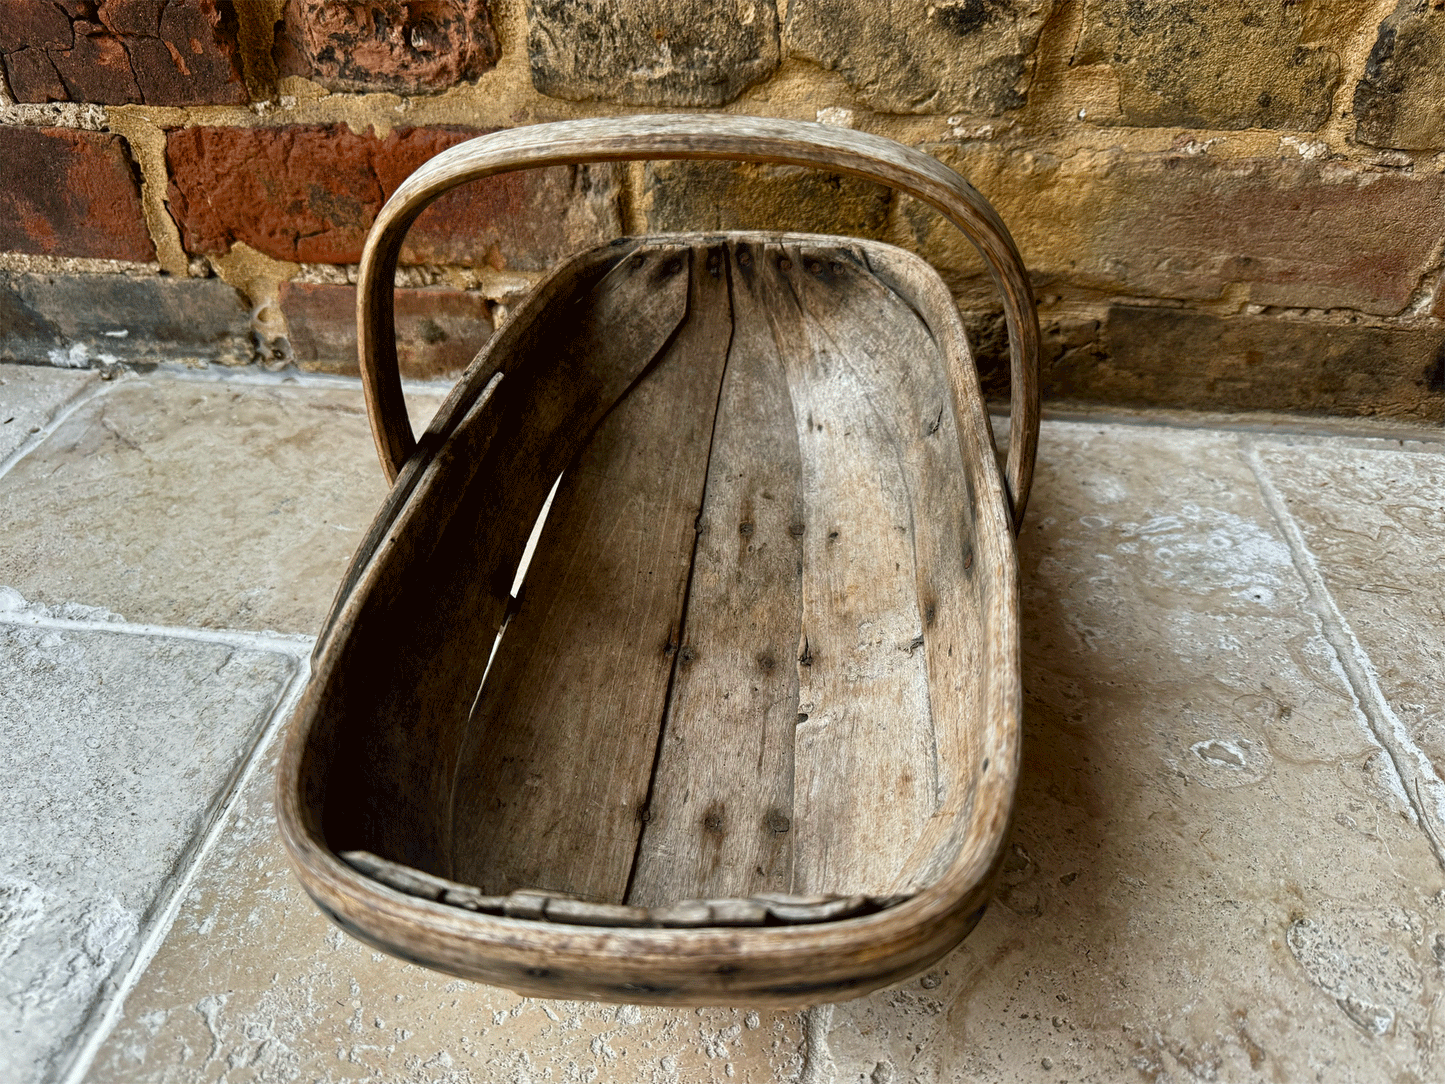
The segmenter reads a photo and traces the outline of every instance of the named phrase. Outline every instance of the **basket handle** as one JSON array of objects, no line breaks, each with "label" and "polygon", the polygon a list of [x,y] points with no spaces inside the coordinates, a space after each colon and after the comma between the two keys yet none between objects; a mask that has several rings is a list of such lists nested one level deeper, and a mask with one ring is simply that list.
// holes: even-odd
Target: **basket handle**
[{"label": "basket handle", "polygon": [[1013,239],[992,206],[957,173],[924,153],[876,135],[807,122],[725,115],[655,115],[599,118],[538,124],[485,135],[448,148],[419,167],[391,196],[373,224],[360,262],[357,305],[359,362],[373,434],[384,471],[392,482],[415,447],[401,386],[394,335],[393,282],[402,243],[412,223],[432,201],[465,182],[514,170],[600,162],[657,159],[720,159],[811,167],[865,178],[922,200],[949,218],[981,253],[1002,296],[1011,352],[1011,423],[1005,475],[1015,531],[1022,521],[1032,480],[1039,425],[1039,330],[1031,287]]}]

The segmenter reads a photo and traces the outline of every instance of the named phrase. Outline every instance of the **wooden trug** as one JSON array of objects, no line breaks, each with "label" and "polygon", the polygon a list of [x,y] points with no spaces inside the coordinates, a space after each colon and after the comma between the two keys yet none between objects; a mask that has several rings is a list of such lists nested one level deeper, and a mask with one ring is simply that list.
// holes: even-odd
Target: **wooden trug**
[{"label": "wooden trug", "polygon": [[[926,968],[978,922],[1002,853],[1017,779],[1020,709],[1017,566],[1012,534],[1027,497],[1037,430],[1037,325],[1023,268],[1005,229],[979,195],[933,159],[873,136],[796,122],[687,115],[565,122],[488,135],[445,151],[411,177],[381,212],[363,258],[358,306],[362,366],[379,454],[395,485],[354,560],[314,653],[312,679],[289,731],[278,784],[281,833],[308,893],[344,929],[407,960],[533,995],[668,1004],[805,1004],[854,996]],[[1002,290],[1012,347],[1013,420],[1006,472],[1000,471],[969,348],[948,290],[923,260],[881,243],[809,235],[741,232],[628,238],[571,259],[541,284],[480,353],[418,443],[407,424],[395,362],[390,286],[405,229],[433,198],[467,180],[512,168],[645,157],[734,158],[817,166],[886,182],[941,209],[978,245]],[[512,594],[529,536],[553,494],[521,592]]]}]

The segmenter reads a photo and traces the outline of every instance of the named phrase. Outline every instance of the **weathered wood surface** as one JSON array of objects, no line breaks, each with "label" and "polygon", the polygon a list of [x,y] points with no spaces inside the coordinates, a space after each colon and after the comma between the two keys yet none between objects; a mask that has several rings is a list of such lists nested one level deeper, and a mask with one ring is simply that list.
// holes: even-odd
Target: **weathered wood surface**
[{"label": "weathered wood surface", "polygon": [[[443,153],[407,182],[383,211],[363,258],[358,303],[363,371],[379,454],[399,483],[348,575],[286,746],[278,779],[278,821],[303,883],[324,910],[352,933],[411,960],[530,994],[672,1004],[803,1004],[846,997],[898,980],[939,958],[976,923],[1002,853],[1017,775],[1020,702],[1016,565],[1011,534],[1026,499],[1036,432],[1037,327],[1023,265],[992,209],[955,174],[917,152],[856,132],[732,116],[585,120],[503,132]],[[390,284],[405,229],[431,200],[462,181],[529,165],[647,158],[726,158],[813,166],[885,182],[943,210],[981,250],[1002,290],[1013,352],[1016,399],[1004,490],[961,324],[945,287],[923,263],[880,244],[772,234],[629,241],[564,266],[515,312],[415,447],[402,405],[392,340]],[[530,528],[553,480],[568,475],[486,690],[478,690]],[[720,277],[686,274],[723,243],[739,256]],[[636,530],[634,505],[654,528]]]},{"label": "weathered wood surface", "polygon": [[[929,698],[934,752],[939,765],[981,765],[989,754],[979,720],[987,716],[987,684],[978,678],[988,672],[984,639],[990,577],[980,565],[987,557],[986,494],[980,495],[979,468],[969,463],[965,447],[994,448],[967,341],[956,322],[934,318],[928,329],[939,362],[931,373],[921,373],[918,380],[931,384],[932,395],[943,394],[951,405],[928,424],[928,440],[907,442],[906,460],[917,507],[924,508],[928,526],[916,533],[916,587],[928,660]],[[957,854],[975,788],[961,785],[956,774],[941,770],[936,777],[936,805],[892,887],[895,892],[911,892],[935,881]],[[943,284],[918,257],[898,249],[878,245],[861,255],[873,281],[859,288],[868,292],[882,285],[902,305],[932,313],[946,313],[954,302]],[[889,353],[889,343],[875,332],[860,348],[874,354]]]},{"label": "weathered wood surface", "polygon": [[767,313],[770,303],[759,275],[765,246],[743,242],[731,247],[729,263],[734,330],[716,423],[683,638],[629,901],[648,906],[689,896],[748,896],[761,891],[790,892],[795,839],[792,762],[798,697],[797,652],[801,626],[800,589],[805,518],[800,461],[784,362]]},{"label": "weathered wood surface", "polygon": [[[318,641],[314,658],[319,659],[323,647],[343,608],[384,538],[406,508],[433,455],[455,431],[463,419],[489,398],[487,390],[500,374],[525,367],[534,359],[547,357],[549,341],[560,333],[555,324],[555,312],[573,303],[577,294],[597,285],[622,259],[633,254],[636,243],[590,250],[569,263],[567,274],[546,277],[530,297],[529,309],[519,314],[527,318],[507,320],[458,380],[419,440],[418,449],[399,474],[348,567]],[[452,486],[468,482],[465,477],[455,477]],[[455,494],[446,494],[444,500],[455,501]]]},{"label": "weathered wood surface", "polygon": [[722,373],[732,326],[723,249],[692,251],[687,320],[640,381],[603,421],[584,453],[564,474],[531,564],[518,612],[506,629],[473,717],[457,769],[452,838],[454,875],[488,893],[504,894],[518,888],[553,889],[608,903],[622,903],[633,862],[669,680],[681,634],[682,610]]},{"label": "weathered wood surface", "polygon": [[[914,310],[870,273],[860,250],[815,246],[744,245],[695,252],[690,317],[648,377],[615,408],[563,482],[529,576],[530,588],[498,651],[456,771],[451,874],[488,894],[540,888],[610,903],[658,906],[670,900],[777,892],[880,895],[920,888],[918,840],[932,817],[957,815],[948,769],[974,753],[968,725],[978,659],[978,619],[969,540],[970,499],[940,350]],[[728,366],[719,404],[717,390],[725,350]]]},{"label": "weathered wood surface", "polygon": [[669,338],[686,312],[688,251],[685,245],[641,248],[555,311],[532,310],[515,318],[532,329],[489,396],[474,405],[434,455],[358,583],[351,613],[340,618],[352,627],[341,653],[319,659],[311,688],[327,710],[322,722],[340,735],[328,773],[337,781],[325,802],[326,832],[341,845],[379,851],[434,873],[449,873],[452,783],[466,721],[510,599],[510,587],[533,522],[556,477],[581,448],[597,423]]},{"label": "weathered wood surface", "polygon": [[926,819],[934,812],[940,783],[929,701],[925,619],[917,589],[916,550],[937,531],[939,509],[950,519],[963,503],[962,465],[954,442],[951,456],[937,456],[937,476],[921,476],[918,467],[951,405],[935,345],[915,313],[871,278],[856,251],[791,245],[770,255],[766,268],[796,301],[791,312],[781,303],[773,312],[775,334],[800,338],[788,375],[804,468],[804,490],[813,531],[805,536],[803,614],[795,797],[798,827],[795,881],[813,891],[883,893],[893,884]]},{"label": "weathered wood surface", "polygon": [[476,886],[431,875],[363,851],[345,851],[339,856],[344,862],[382,884],[406,895],[486,914],[583,926],[689,928],[720,926],[759,926],[772,923],[816,923],[874,913],[902,901],[897,897],[839,896],[798,896],[770,892],[745,898],[687,899],[650,907],[596,902],[562,892],[532,889],[515,890],[505,895],[486,895]]},{"label": "weathered wood surface", "polygon": [[[629,278],[630,255],[551,322],[524,306],[517,315],[573,342],[594,335],[609,376],[586,377],[535,339],[530,361],[493,377],[474,405],[457,407],[444,444],[427,447],[409,498],[380,537],[320,656],[307,736],[288,745],[281,820],[310,892],[349,929],[408,958],[531,993],[673,1003],[803,1003],[860,993],[927,965],[973,926],[1001,849],[1017,766],[1017,636],[1010,525],[977,388],[950,388],[950,377],[972,367],[945,287],[913,282],[927,267],[884,246],[771,235],[731,236],[722,262],[717,238],[654,241],[640,251],[656,279]],[[475,692],[535,510],[562,468],[565,479],[480,700]],[[627,296],[634,308],[592,321],[581,309]],[[442,516],[441,539],[425,540],[430,518],[413,518],[422,507]],[[522,434],[540,417],[554,437]],[[457,659],[458,627],[475,655]],[[694,272],[661,274],[678,257]],[[428,607],[447,624],[424,627]],[[436,759],[456,771],[422,773]]]}]

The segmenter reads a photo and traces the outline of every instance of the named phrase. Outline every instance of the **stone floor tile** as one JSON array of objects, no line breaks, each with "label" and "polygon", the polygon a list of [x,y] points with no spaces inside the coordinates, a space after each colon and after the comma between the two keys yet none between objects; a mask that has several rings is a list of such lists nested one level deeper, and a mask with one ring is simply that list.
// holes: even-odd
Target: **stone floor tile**
[{"label": "stone floor tile", "polygon": [[940,1082],[951,1081],[1438,1080],[1445,972],[1445,874],[1320,625],[1287,543],[1252,473],[1246,436],[1132,426],[1050,423],[1044,432],[1040,470],[1021,547],[1025,637],[1025,758],[1015,830],[996,901],[973,936],[927,975],[859,1000],[800,1014],[724,1009],[696,1013],[531,1000],[422,971],[353,942],[323,920],[290,875],[276,840],[269,781],[261,772],[94,1065],[92,1081],[676,1081]]},{"label": "stone floor tile", "polygon": [[1445,909],[1442,870],[1306,601],[1306,590],[1234,435],[1120,426],[1049,424],[1021,547],[1025,632],[1025,751],[1016,827],[997,900],[969,941],[927,976],[832,1009],[822,1030],[836,1081],[1339,1081],[1440,1079]]},{"label": "stone floor tile", "polygon": [[126,1003],[123,1017],[98,1055],[88,1079],[93,1084],[220,1084],[276,1084],[375,1080],[398,1084],[501,1084],[505,1082],[706,1082],[795,1080],[803,1063],[798,1013],[721,1008],[696,1011],[530,999],[408,965],[350,939],[323,917],[293,877],[276,834],[272,801],[274,756],[241,798],[234,821],[185,900],[169,936]]},{"label": "stone floor tile", "polygon": [[0,364],[0,462],[16,450],[51,419],[57,410],[88,386],[99,382],[99,374],[92,371],[67,370],[48,367],[11,364]]},{"label": "stone floor tile", "polygon": [[1353,447],[1310,440],[1256,442],[1257,457],[1269,481],[1278,491],[1336,605],[1374,667],[1381,690],[1413,739],[1428,755],[1438,775],[1445,775],[1445,443],[1416,445],[1413,451],[1402,450],[1393,442],[1374,442]]},{"label": "stone floor tile", "polygon": [[[132,622],[317,633],[351,556],[387,490],[368,430],[360,388],[200,382],[155,377],[129,380],[81,407],[0,481],[0,582],[41,603],[81,602],[110,608]],[[431,394],[409,397],[428,416],[441,399]]]},{"label": "stone floor tile", "polygon": [[[0,1080],[22,1084],[49,1078],[75,1050],[75,1036],[103,988],[115,982],[177,869],[209,823],[300,663],[292,657],[212,643],[111,632],[0,623],[0,846]],[[0,589],[0,607],[11,619],[24,603],[13,591]]]}]

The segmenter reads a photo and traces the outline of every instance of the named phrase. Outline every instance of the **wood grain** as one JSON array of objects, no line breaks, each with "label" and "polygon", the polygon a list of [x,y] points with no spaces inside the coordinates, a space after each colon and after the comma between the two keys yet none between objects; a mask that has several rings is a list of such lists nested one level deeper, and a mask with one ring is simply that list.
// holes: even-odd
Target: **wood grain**
[{"label": "wood grain", "polygon": [[683,639],[629,901],[646,906],[693,896],[748,896],[761,891],[791,891],[794,834],[792,758],[798,691],[795,651],[799,639],[802,542],[807,526],[802,505],[800,461],[787,379],[759,290],[758,268],[763,246],[742,243],[728,247],[734,329],[718,413]]},{"label": "wood grain", "polygon": [[362,593],[345,653],[317,670],[318,693],[327,707],[327,725],[347,737],[335,745],[325,805],[325,831],[343,847],[373,850],[442,876],[450,871],[451,789],[465,723],[510,599],[510,587],[530,529],[553,482],[607,411],[668,340],[687,309],[687,247],[656,246],[640,250],[556,311],[533,310],[517,317],[537,327],[491,394],[472,409],[436,453],[357,588]]},{"label": "wood grain", "polygon": [[[985,716],[985,627],[989,577],[979,569],[984,556],[979,537],[980,494],[988,495],[989,462],[974,462],[966,449],[992,446],[990,432],[979,429],[977,418],[988,424],[973,372],[972,356],[951,296],[922,260],[897,248],[878,246],[859,254],[875,282],[859,285],[860,293],[884,288],[901,304],[918,311],[928,330],[930,347],[915,357],[901,351],[895,355],[919,375],[914,388],[927,385],[927,394],[913,403],[916,414],[942,394],[952,406],[928,424],[927,439],[908,442],[904,463],[915,508],[915,577],[927,657],[933,744],[938,764],[953,767],[938,774],[935,808],[902,866],[892,890],[910,893],[934,882],[956,857],[975,792],[973,781],[988,752],[979,720]],[[876,357],[894,355],[893,345],[875,332],[859,347]],[[964,438],[963,426],[974,424],[973,442]]]},{"label": "wood grain", "polygon": [[[643,241],[635,274],[629,256],[596,279],[513,316],[535,332],[511,364],[479,361],[473,382],[402,472],[411,488],[382,526],[337,612],[288,738],[278,778],[278,821],[307,892],[344,929],[409,960],[530,994],[669,1004],[806,1004],[855,995],[907,976],[942,956],[976,923],[1002,854],[1017,779],[1020,707],[1017,572],[1008,506],[961,325],[945,287],[923,263],[880,244],[777,235],[728,235],[727,245],[757,253],[755,287],[731,266],[739,325],[731,351],[721,316],[712,334],[713,394],[727,353],[712,463],[669,461],[652,421],[596,425],[634,408],[656,421],[647,394],[671,367],[637,378],[689,310],[673,349],[703,315],[663,271],[674,256],[696,262],[721,239],[694,236]],[[487,777],[501,759],[471,753],[457,774],[469,710],[527,533],[552,479],[580,453],[594,459],[602,490],[633,469],[633,481],[611,492],[660,499],[663,509],[652,552],[688,554],[693,525],[665,479],[690,469],[704,529],[679,646],[737,661],[798,623],[792,674],[721,667],[704,682],[678,672],[667,697],[655,638],[622,602],[655,596],[628,579],[607,534],[626,513],[625,500],[586,502],[580,484],[538,557],[560,569],[564,638],[528,633],[510,644],[540,685],[547,671],[521,659],[524,644],[613,644],[622,668],[583,661],[597,680],[558,698],[514,678],[505,704],[530,702],[533,764],[551,775],[516,806],[557,784],[534,820],[499,836],[505,849],[544,839],[557,814],[596,818],[592,795],[631,794],[604,818],[623,814],[652,764],[645,737],[663,713],[692,737],[670,758],[664,730],[651,808],[678,812],[647,825],[628,904],[616,886],[639,825],[557,831],[560,881],[484,892],[485,870],[457,879],[449,856],[471,863],[481,852],[472,823],[452,842],[452,782],[473,789],[483,833]],[[822,699],[828,726],[792,753],[791,859],[740,831],[716,864],[706,853],[710,793],[757,822],[786,802],[786,714],[753,694],[788,692],[796,674],[798,697]],[[760,535],[762,479],[793,477],[803,563],[792,588],[763,609],[764,583],[789,583],[780,549],[726,551]],[[867,540],[854,553],[813,555],[829,516]],[[604,687],[653,705],[651,722],[602,704]],[[593,637],[577,584],[595,592],[610,631]],[[578,736],[566,713],[579,705],[608,725]],[[792,861],[792,897],[757,889]],[[518,623],[554,575],[533,570]],[[770,357],[788,385],[786,411],[777,384],[760,380]],[[574,867],[597,880],[576,900]],[[767,435],[737,443],[748,419]],[[673,395],[706,397],[682,377]],[[740,601],[724,597],[727,576],[744,589]],[[757,622],[748,624],[749,590],[758,596]],[[664,857],[685,858],[671,876]]]},{"label": "wood grain", "polygon": [[[770,299],[769,316],[785,364],[802,462],[805,514],[812,529],[803,536],[802,633],[795,658],[799,679],[794,778],[795,841],[794,889],[817,892],[886,892],[897,878],[899,861],[933,809],[936,783],[921,619],[914,585],[912,508],[900,462],[913,420],[894,408],[912,406],[895,385],[910,374],[858,350],[879,314],[876,304],[838,306],[839,295],[867,277],[850,252],[769,245],[759,271]],[[898,356],[918,347],[918,319],[907,310],[884,314]],[[823,277],[837,286],[831,293],[814,288]]]},{"label": "wood grain", "polygon": [[501,641],[459,760],[454,794],[453,875],[492,895],[523,888],[560,890],[606,903],[622,903],[633,861],[669,680],[677,648],[718,395],[732,325],[722,247],[693,252],[688,317],[646,376],[612,409],[577,462],[564,473],[526,579],[520,608]]}]

